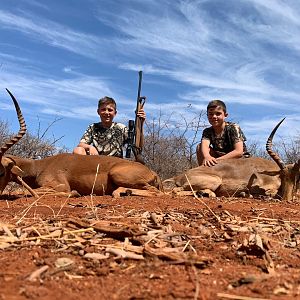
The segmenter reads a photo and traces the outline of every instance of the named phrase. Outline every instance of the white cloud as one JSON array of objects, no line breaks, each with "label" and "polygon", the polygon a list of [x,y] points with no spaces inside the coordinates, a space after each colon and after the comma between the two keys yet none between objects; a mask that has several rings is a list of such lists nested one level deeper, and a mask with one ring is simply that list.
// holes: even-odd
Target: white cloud
[{"label": "white cloud", "polygon": [[[60,48],[88,57],[90,57],[96,60],[105,60],[107,57],[104,45],[107,43],[106,39],[98,37],[92,34],[86,34],[71,29],[58,23],[33,15],[29,15],[25,17],[8,12],[9,11],[0,10],[0,24],[5,28],[11,30],[15,30],[20,32],[39,42],[47,43],[48,45]],[[99,55],[100,52],[103,55]]]}]

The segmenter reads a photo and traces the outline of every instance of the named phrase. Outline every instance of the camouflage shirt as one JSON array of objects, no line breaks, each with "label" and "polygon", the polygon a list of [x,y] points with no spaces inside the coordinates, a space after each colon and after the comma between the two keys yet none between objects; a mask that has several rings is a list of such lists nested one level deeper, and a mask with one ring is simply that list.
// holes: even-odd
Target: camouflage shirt
[{"label": "camouflage shirt", "polygon": [[94,123],[89,126],[83,135],[80,141],[81,143],[85,143],[94,146],[97,150],[99,154],[103,155],[112,156],[123,157],[123,146],[127,143],[128,135],[128,131],[127,127],[123,124],[119,123],[113,123],[110,128],[106,128],[102,126],[101,122],[97,123]]},{"label": "camouflage shirt", "polygon": [[227,122],[226,123],[226,124],[221,136],[217,136],[214,131],[213,127],[210,127],[203,130],[202,139],[209,140],[210,142],[210,146],[215,152],[220,154],[220,156],[230,152],[234,150],[234,144],[240,141],[242,141],[244,146],[244,153],[247,153],[246,145],[245,144],[246,138],[239,125],[235,123]]}]

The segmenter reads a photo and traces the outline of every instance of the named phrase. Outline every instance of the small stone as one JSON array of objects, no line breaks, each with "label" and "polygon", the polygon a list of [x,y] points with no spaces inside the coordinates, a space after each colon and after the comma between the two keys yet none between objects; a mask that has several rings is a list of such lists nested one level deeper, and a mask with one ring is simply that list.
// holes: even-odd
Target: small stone
[{"label": "small stone", "polygon": [[55,262],[55,266],[58,268],[63,268],[71,265],[74,264],[74,261],[71,259],[64,257],[60,258],[58,258]]}]

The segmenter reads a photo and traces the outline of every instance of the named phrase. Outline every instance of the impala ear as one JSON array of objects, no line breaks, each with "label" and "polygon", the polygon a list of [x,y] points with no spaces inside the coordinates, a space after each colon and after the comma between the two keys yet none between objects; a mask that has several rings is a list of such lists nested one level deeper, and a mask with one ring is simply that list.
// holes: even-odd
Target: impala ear
[{"label": "impala ear", "polygon": [[17,176],[18,176],[22,177],[24,173],[22,169],[21,169],[17,166],[16,165],[12,167],[11,172],[13,174]]}]

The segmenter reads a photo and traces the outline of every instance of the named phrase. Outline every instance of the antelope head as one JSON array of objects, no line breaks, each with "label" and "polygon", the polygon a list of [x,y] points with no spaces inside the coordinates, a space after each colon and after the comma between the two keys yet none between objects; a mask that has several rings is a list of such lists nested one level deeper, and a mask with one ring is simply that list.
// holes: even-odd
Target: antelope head
[{"label": "antelope head", "polygon": [[281,159],[277,153],[272,150],[272,144],[273,138],[278,128],[285,119],[284,117],[275,127],[272,131],[267,141],[266,146],[267,151],[270,156],[279,167],[280,169],[281,184],[282,200],[292,200],[293,196],[296,191],[298,184],[299,186],[300,163],[300,158],[296,164],[290,164],[286,165]]},{"label": "antelope head", "polygon": [[0,167],[0,194],[2,193],[7,184],[10,180],[11,172],[15,174],[20,176],[22,174],[22,170],[18,167],[16,166],[14,161],[10,158],[4,157],[4,154],[15,144],[21,139],[26,132],[26,126],[25,121],[17,101],[11,92],[7,89],[6,90],[12,99],[16,109],[17,115],[19,121],[20,127],[18,134],[14,136],[9,140],[5,142],[3,146],[1,146],[0,151],[0,162],[1,160]]}]

